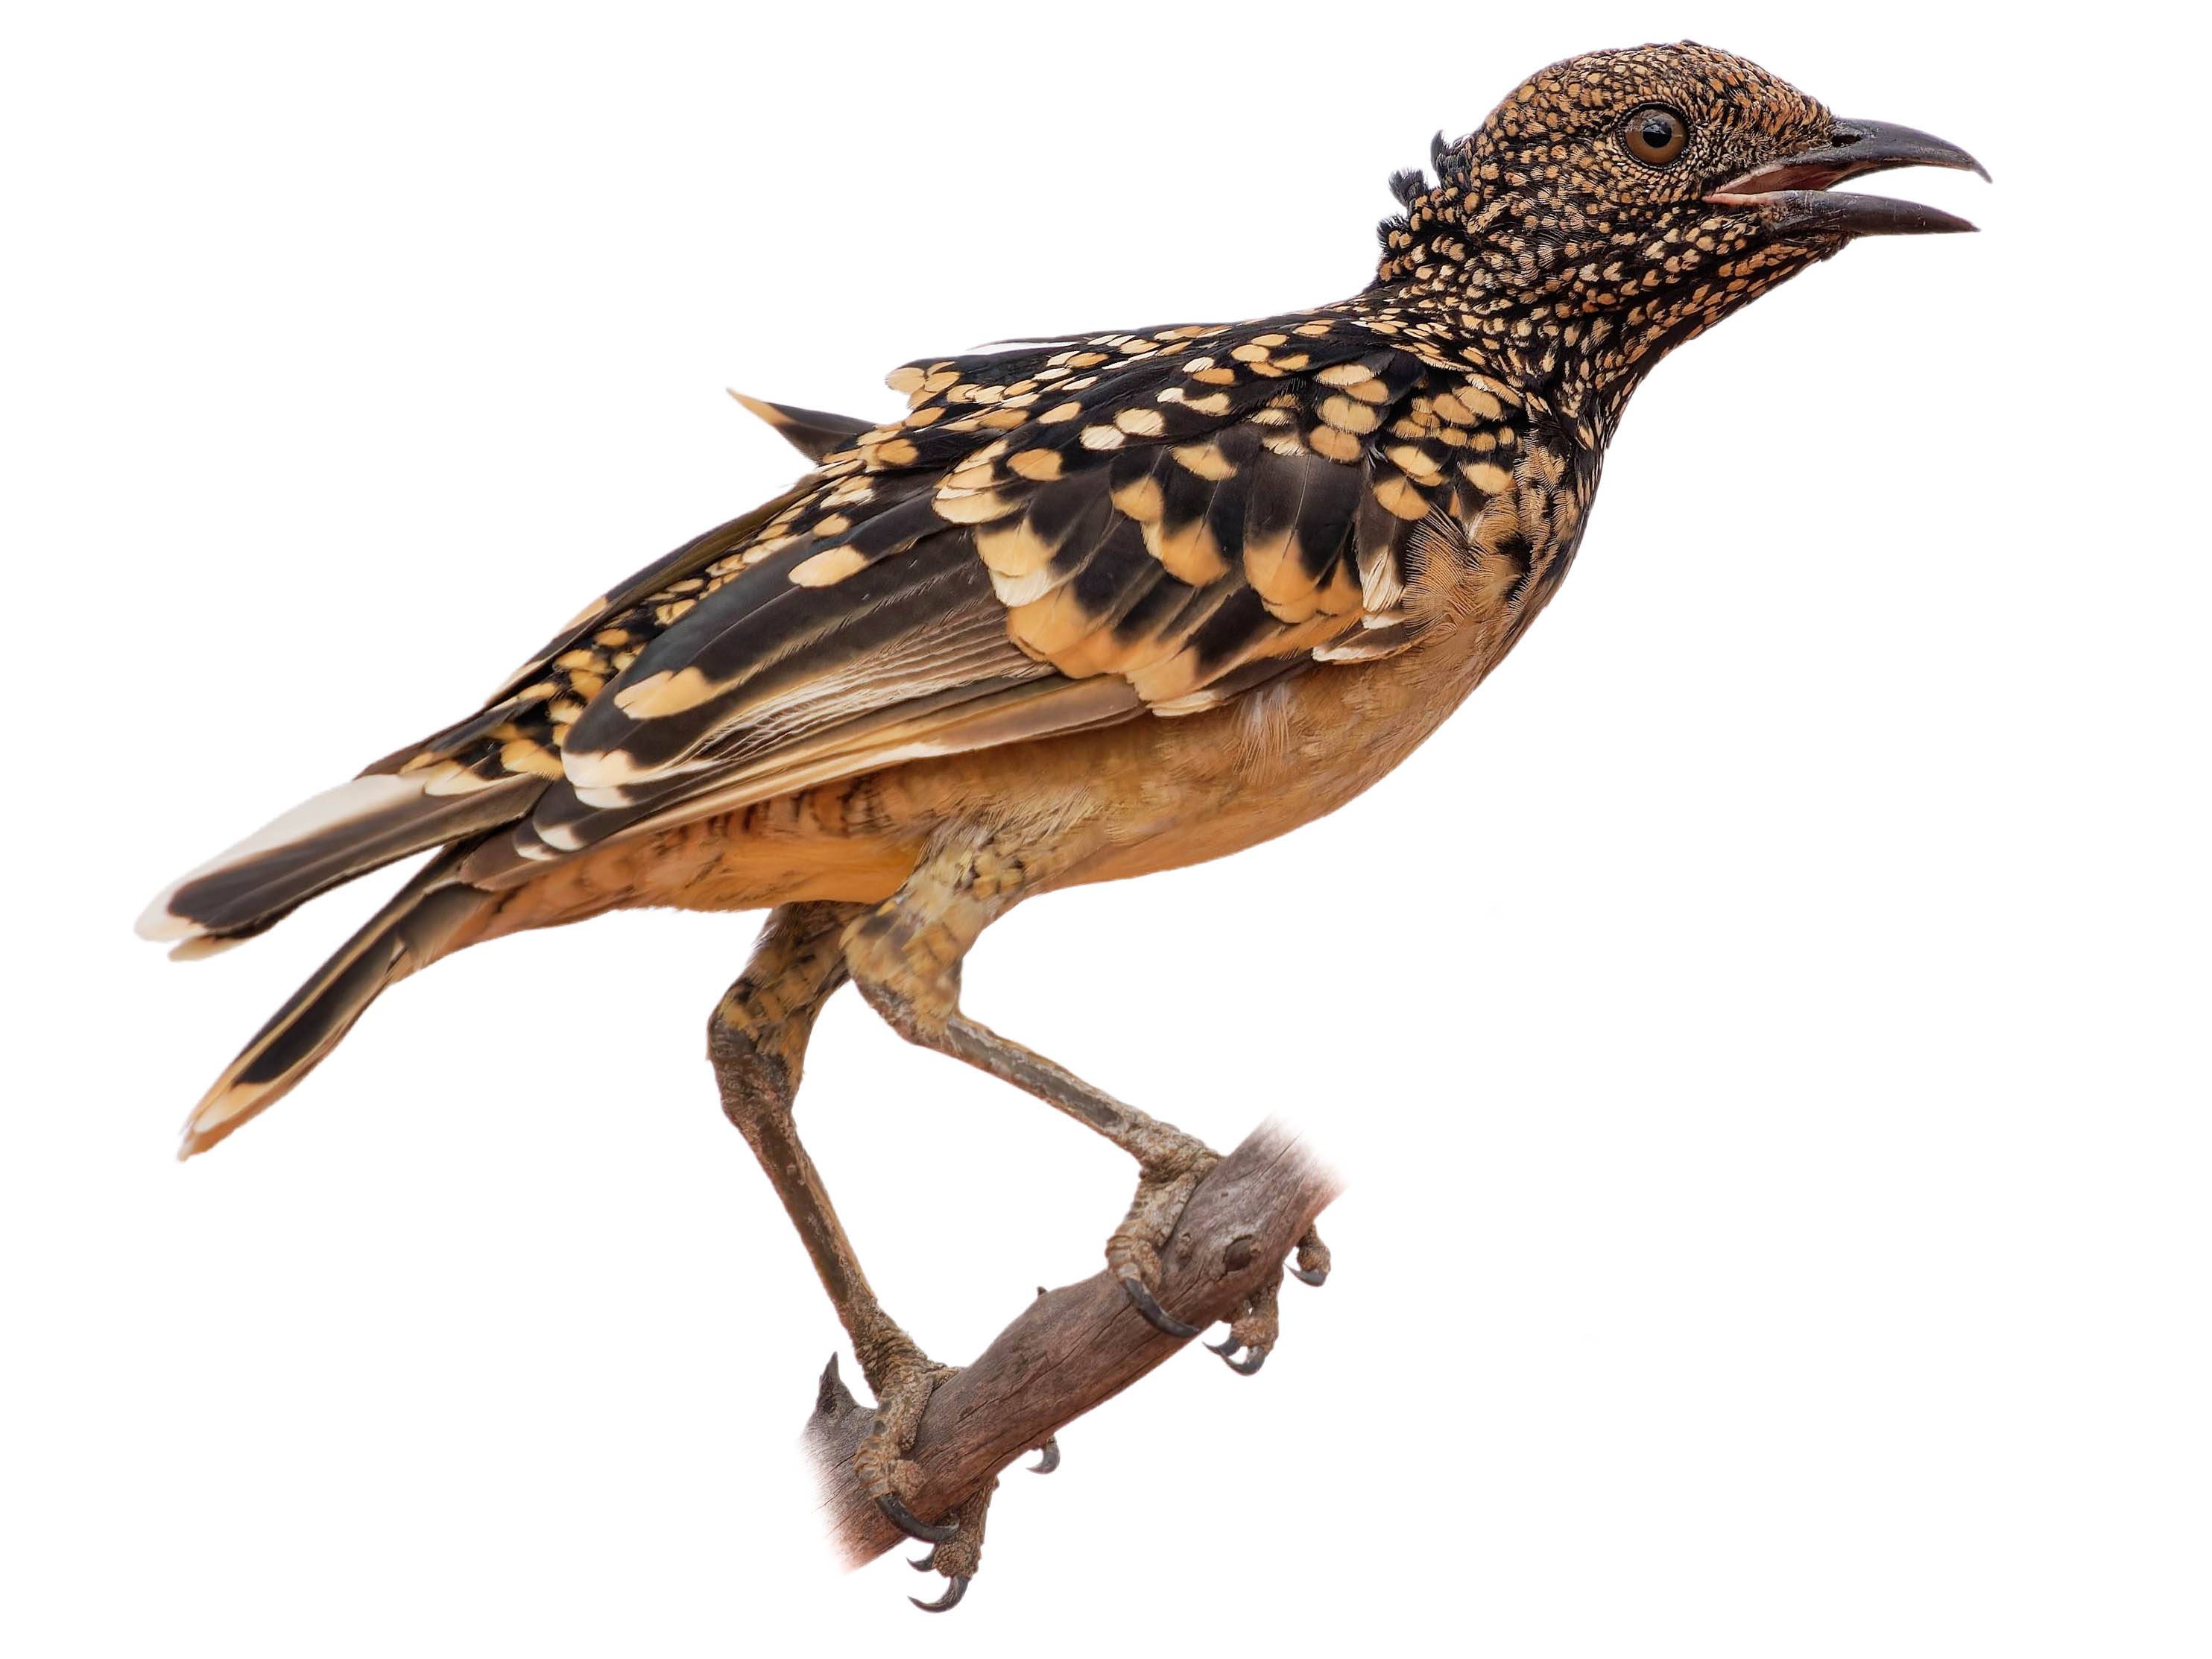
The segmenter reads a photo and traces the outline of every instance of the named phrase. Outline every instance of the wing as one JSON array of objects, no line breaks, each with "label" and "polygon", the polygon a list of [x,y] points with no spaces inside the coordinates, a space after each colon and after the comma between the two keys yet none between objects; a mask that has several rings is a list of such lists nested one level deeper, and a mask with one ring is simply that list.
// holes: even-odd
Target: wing
[{"label": "wing", "polygon": [[460,873],[493,885],[620,834],[760,800],[911,759],[1036,739],[1128,719],[1189,715],[1316,664],[1375,659],[1413,645],[1420,624],[1401,603],[1428,559],[1453,548],[1486,498],[1511,488],[1519,408],[1505,386],[1424,361],[1377,322],[1322,311],[1250,323],[1103,335],[906,365],[889,377],[910,403],[900,421],[863,429],[848,417],[750,404],[817,463],[793,489],[676,550],[590,605],[467,720],[380,761],[319,805],[312,825],[281,821],[157,901],[148,929],[163,938],[242,936],[335,882],[457,835],[482,837]]},{"label": "wing", "polygon": [[503,700],[401,761],[396,770],[488,778],[524,769],[546,782],[522,820],[471,864],[471,878],[573,852],[637,827],[729,808],[908,759],[1033,739],[1129,718],[1191,714],[1316,663],[1376,659],[1412,645],[1419,625],[1401,605],[1425,558],[1510,481],[1514,428],[1505,389],[1433,368],[1349,318],[1303,313],[1235,327],[1170,328],[907,365],[890,379],[911,401],[905,416],[830,450],[805,488],[692,556],[666,564],[673,579],[611,599]]}]

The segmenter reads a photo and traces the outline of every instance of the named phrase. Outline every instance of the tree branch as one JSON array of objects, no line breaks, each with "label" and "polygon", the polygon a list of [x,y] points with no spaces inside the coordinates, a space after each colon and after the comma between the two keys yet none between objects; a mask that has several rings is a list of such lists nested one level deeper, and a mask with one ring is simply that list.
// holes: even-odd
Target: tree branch
[{"label": "tree branch", "polygon": [[[987,1486],[1002,1468],[1170,1358],[1187,1340],[1160,1333],[1130,1305],[1119,1283],[1103,1272],[1075,1285],[1041,1294],[969,1365],[935,1389],[910,1454],[922,1480],[908,1504],[916,1515],[934,1521]],[[1161,1255],[1160,1303],[1176,1316],[1201,1327],[1230,1316],[1284,1259],[1341,1189],[1341,1182],[1293,1132],[1272,1119],[1255,1130],[1200,1182]],[[905,1540],[879,1512],[853,1473],[853,1454],[872,1425],[872,1407],[858,1403],[840,1379],[833,1355],[802,1441],[817,1464],[832,1544],[848,1566],[859,1566]]]}]

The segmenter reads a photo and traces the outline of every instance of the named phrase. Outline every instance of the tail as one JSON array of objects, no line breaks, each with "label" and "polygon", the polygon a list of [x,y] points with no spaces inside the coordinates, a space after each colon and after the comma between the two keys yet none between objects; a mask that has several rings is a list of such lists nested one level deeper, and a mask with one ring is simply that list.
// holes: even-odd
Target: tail
[{"label": "tail", "polygon": [[152,902],[137,924],[141,936],[173,943],[173,957],[200,957],[261,932],[319,893],[411,854],[446,843],[444,851],[301,987],[232,1063],[189,1119],[179,1156],[187,1158],[215,1144],[284,1094],[324,1057],[382,989],[458,945],[457,934],[492,902],[482,890],[460,881],[456,866],[487,830],[527,811],[543,781],[523,775],[483,780],[449,767],[410,772],[375,769],[311,799],[174,884]]},{"label": "tail", "polygon": [[234,1060],[194,1110],[186,1126],[178,1156],[185,1159],[212,1146],[289,1091],[333,1048],[370,1003],[386,988],[466,940],[457,938],[492,903],[492,896],[459,878],[456,868],[469,849],[465,842],[435,859],[301,987]]},{"label": "tail", "polygon": [[202,956],[264,930],[310,897],[390,862],[504,823],[526,812],[544,783],[534,776],[512,775],[486,784],[469,778],[458,788],[441,774],[373,771],[309,800],[178,881],[152,901],[136,925],[141,937],[174,944],[173,956]]}]

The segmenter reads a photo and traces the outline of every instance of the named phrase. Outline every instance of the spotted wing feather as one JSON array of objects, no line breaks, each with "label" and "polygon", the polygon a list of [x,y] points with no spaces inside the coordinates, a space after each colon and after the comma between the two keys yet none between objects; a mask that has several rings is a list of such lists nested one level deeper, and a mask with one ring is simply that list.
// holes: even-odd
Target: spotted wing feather
[{"label": "spotted wing feather", "polygon": [[1436,539],[1415,533],[1425,520],[1467,510],[1481,492],[1450,464],[1450,413],[1438,414],[1431,371],[1412,356],[1343,322],[1307,317],[1285,325],[1103,337],[1073,345],[908,365],[891,377],[913,405],[902,422],[870,429],[828,460],[842,481],[781,514],[740,561],[745,569],[655,637],[574,723],[562,751],[565,779],[547,792],[514,841],[531,857],[573,850],[666,814],[780,793],[832,755],[850,771],[952,746],[970,702],[1036,706],[1034,726],[995,720],[994,732],[1050,735],[1063,683],[1112,677],[1127,687],[1127,714],[1189,714],[1320,660],[1369,659],[1407,647],[1419,633],[1401,604]]},{"label": "spotted wing feather", "polygon": [[677,550],[589,605],[474,715],[369,768],[375,799],[315,828],[313,847],[258,841],[200,881],[196,933],[250,932],[324,886],[420,848],[490,830],[515,870],[643,826],[929,754],[1040,738],[1116,719],[1194,714],[1317,662],[1366,660],[1407,647],[1419,633],[1403,602],[1424,562],[1452,540],[1434,532],[1510,485],[1513,422],[1495,390],[1435,369],[1355,321],[1320,313],[1233,327],[1178,326],[908,364],[890,378],[910,401],[902,419],[878,426],[779,405],[754,405],[818,462],[793,489]]}]

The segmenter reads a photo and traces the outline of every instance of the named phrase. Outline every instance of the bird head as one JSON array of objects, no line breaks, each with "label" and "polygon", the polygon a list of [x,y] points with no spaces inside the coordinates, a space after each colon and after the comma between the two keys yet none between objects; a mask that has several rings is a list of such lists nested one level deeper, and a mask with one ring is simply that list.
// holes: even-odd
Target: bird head
[{"label": "bird head", "polygon": [[1392,180],[1407,211],[1381,227],[1385,252],[1376,285],[1431,313],[1439,332],[1480,336],[1540,373],[1592,356],[1595,378],[1639,373],[1658,356],[1780,281],[1862,236],[1964,231],[1974,227],[1935,208],[1830,188],[1845,179],[1890,168],[1925,164],[1987,173],[1963,149],[1906,126],[1838,118],[1819,101],[1740,57],[1688,42],[1594,53],[1562,61],[1528,79],[1466,139],[1433,147],[1434,183],[1416,171]]}]

